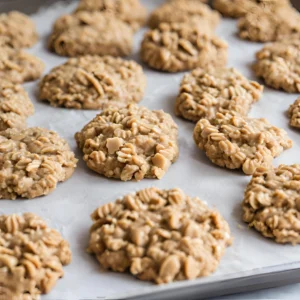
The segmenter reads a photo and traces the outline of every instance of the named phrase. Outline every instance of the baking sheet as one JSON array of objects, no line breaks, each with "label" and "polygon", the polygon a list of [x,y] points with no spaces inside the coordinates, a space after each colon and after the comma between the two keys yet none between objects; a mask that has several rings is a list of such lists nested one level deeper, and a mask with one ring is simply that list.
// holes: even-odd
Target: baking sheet
[{"label": "baking sheet", "polygon": [[[79,130],[96,115],[97,111],[74,110],[52,107],[46,102],[38,102],[38,82],[24,84],[34,104],[36,112],[29,120],[29,126],[40,126],[54,130],[67,139],[80,161],[74,175],[66,182],[58,185],[57,189],[50,195],[32,200],[18,200],[14,201],[0,200],[0,213],[6,214],[28,212],[36,213],[47,220],[50,225],[60,231],[65,238],[70,242],[73,254],[73,262],[65,268],[65,277],[59,281],[51,293],[42,299],[94,299],[102,298],[118,299],[160,291],[167,291],[179,288],[201,286],[222,280],[294,268],[300,264],[300,255],[299,246],[278,245],[250,229],[241,221],[241,202],[243,198],[243,192],[250,178],[241,172],[219,168],[211,163],[195,145],[192,138],[194,124],[175,117],[174,112],[174,104],[180,81],[185,73],[169,74],[153,71],[144,66],[148,82],[145,97],[140,104],[153,109],[162,109],[172,115],[179,127],[180,158],[161,180],[144,180],[140,182],[123,182],[102,177],[89,170],[81,158],[73,137],[75,132]],[[228,248],[217,272],[206,278],[160,286],[138,280],[128,274],[120,274],[102,270],[94,257],[85,252],[89,237],[89,228],[92,223],[89,216],[95,208],[131,192],[151,186],[156,186],[163,189],[179,187],[191,196],[198,196],[212,207],[216,207],[230,224],[234,240],[232,247]],[[300,132],[288,127],[287,107],[297,98],[297,94],[290,94],[265,88],[263,96],[249,114],[253,117],[265,117],[273,124],[285,129],[294,142],[293,148],[285,152],[278,158],[274,160],[274,165],[299,163],[300,143]],[[218,35],[229,42],[229,66],[235,67],[248,77],[254,79],[251,69],[255,52],[261,48],[262,44],[246,42],[237,38],[235,20],[223,19],[217,31]],[[57,17],[64,13],[71,12],[77,3],[68,4],[60,2],[50,7],[41,9],[33,18],[37,25],[41,38],[40,42],[28,51],[42,59],[46,65],[45,73],[55,66],[68,60],[46,51],[47,38],[52,24]],[[138,55],[139,47],[145,28],[135,35],[135,51],[131,58],[141,63]],[[158,0],[152,1],[142,0],[144,5],[151,9],[164,1]]]}]

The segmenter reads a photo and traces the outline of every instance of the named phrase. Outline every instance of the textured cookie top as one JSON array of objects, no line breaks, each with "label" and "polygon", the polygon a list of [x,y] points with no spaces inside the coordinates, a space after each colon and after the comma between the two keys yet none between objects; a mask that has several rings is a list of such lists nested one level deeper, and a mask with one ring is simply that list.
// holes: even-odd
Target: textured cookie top
[{"label": "textured cookie top", "polygon": [[44,68],[44,64],[41,60],[34,56],[26,53],[20,50],[16,50],[12,48],[4,46],[0,47],[0,76],[1,80],[5,80],[10,81],[14,83],[22,83],[28,81],[35,80],[41,76],[43,72]]},{"label": "textured cookie top", "polygon": [[55,68],[47,75],[43,79],[40,85],[40,98],[47,100],[54,106],[64,106],[70,108],[101,109],[110,104],[118,105],[130,102],[138,102],[142,99],[146,85],[146,78],[143,72],[142,67],[135,62],[107,56],[102,57],[98,56],[85,56],[78,58],[72,58],[62,65]]},{"label": "textured cookie top", "polygon": [[57,54],[67,56],[78,56],[87,54],[121,56],[125,56],[130,54],[132,50],[133,38],[133,31],[128,25],[110,13],[80,11],[75,14],[61,16],[55,23],[53,27],[53,32],[49,40],[49,46],[50,50],[55,51]]},{"label": "textured cookie top", "polygon": [[108,177],[118,178],[124,181],[133,179],[140,180],[144,178],[161,178],[165,173],[173,162],[177,159],[178,153],[177,137],[178,133],[177,126],[170,115],[161,111],[152,111],[146,108],[132,104],[121,108],[111,106],[104,110],[98,115],[79,132],[75,136],[78,145],[82,150],[84,154],[84,158],[89,168]]},{"label": "textured cookie top", "polygon": [[12,12],[0,14],[0,46],[6,45],[15,48],[31,47],[37,42],[38,36],[34,24],[29,17],[21,13],[16,11],[12,11]]},{"label": "textured cookie top", "polygon": [[300,98],[299,98],[290,106],[289,111],[290,121],[290,125],[294,127],[300,128]]},{"label": "textured cookie top", "polygon": [[198,0],[173,0],[165,3],[157,8],[151,13],[149,21],[149,26],[152,28],[156,28],[162,23],[177,23],[188,22],[192,18],[197,18],[200,20],[205,20],[213,29],[217,26],[220,20],[220,16],[218,12],[211,10],[208,5],[202,3]]},{"label": "textured cookie top", "polygon": [[177,115],[195,122],[202,118],[211,119],[215,117],[217,112],[233,111],[243,115],[247,115],[250,109],[252,103],[256,102],[260,97],[264,87],[253,81],[251,81],[246,78],[234,68],[215,68],[203,69],[199,68],[194,70],[190,73],[184,76],[180,86],[180,90],[175,105],[175,111]]},{"label": "textured cookie top", "polygon": [[256,171],[245,192],[245,197],[243,203],[243,220],[258,231],[262,233],[265,237],[272,238],[278,243],[290,243],[295,244],[300,243],[300,230],[299,226],[300,218],[300,199],[299,195],[300,187],[300,165],[296,164],[291,166],[281,165],[277,168],[260,168]]},{"label": "textured cookie top", "polygon": [[248,118],[240,116],[233,116],[229,114],[225,115],[218,113],[215,119],[211,120],[203,119],[198,122],[194,130],[194,139],[199,148],[205,151],[209,159],[214,163],[222,167],[233,169],[242,168],[243,172],[248,175],[253,174],[258,167],[265,166],[269,167],[272,163],[273,158],[278,156],[284,150],[292,147],[292,142],[285,131],[272,125],[265,119],[260,119]]},{"label": "textured cookie top", "polygon": [[256,54],[257,61],[254,66],[254,70],[257,76],[261,77],[265,80],[266,84],[276,89],[283,89],[288,92],[293,93],[300,92],[300,41],[298,35],[292,36],[281,41],[268,44]]},{"label": "textured cookie top", "polygon": [[71,251],[68,243],[56,230],[49,228],[43,219],[31,213],[25,213],[22,215],[0,215],[0,273],[1,293],[2,299],[39,299],[40,294],[48,293],[54,286],[57,280],[64,275],[63,266],[71,263]]},{"label": "textured cookie top", "polygon": [[50,193],[56,186],[57,182],[67,180],[72,174],[76,166],[77,160],[66,141],[53,131],[37,127],[20,130],[16,129],[10,129],[0,132],[0,199],[14,199],[18,197],[27,198],[33,198]]},{"label": "textured cookie top", "polygon": [[147,12],[145,8],[140,2],[139,0],[125,0],[127,1],[119,0],[81,0],[75,12],[82,11],[91,11],[110,12],[118,18],[127,23],[134,29],[132,30],[137,30],[146,22]]},{"label": "textured cookie top", "polygon": [[141,48],[141,59],[151,67],[155,69],[171,72],[177,72],[192,69],[199,67],[215,66],[216,67],[225,65],[227,61],[227,50],[228,46],[226,42],[215,36],[210,34],[205,34],[196,26],[193,27],[182,23],[171,23],[173,24],[161,23],[157,29],[154,29],[147,32],[144,37]]},{"label": "textured cookie top", "polygon": [[215,271],[224,252],[226,247],[230,245],[232,240],[228,224],[216,210],[209,209],[206,204],[198,198],[187,197],[180,189],[162,190],[155,188],[147,188],[136,193],[127,195],[113,203],[109,203],[96,209],[91,217],[94,223],[90,231],[89,251],[95,255],[102,266],[119,272],[123,272],[129,269],[132,274],[143,280],[155,281],[157,284],[206,276]]}]

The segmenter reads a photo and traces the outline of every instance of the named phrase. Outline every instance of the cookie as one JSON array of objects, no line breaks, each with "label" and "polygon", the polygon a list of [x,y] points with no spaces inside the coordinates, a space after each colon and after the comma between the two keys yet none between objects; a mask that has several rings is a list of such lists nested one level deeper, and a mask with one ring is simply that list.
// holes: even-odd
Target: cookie
[{"label": "cookie", "polygon": [[248,13],[243,17],[239,20],[238,24],[239,36],[243,39],[259,42],[277,41],[294,33],[300,33],[300,16],[299,12],[295,9],[289,6],[277,6],[273,7],[267,7],[263,9],[256,9]]},{"label": "cookie", "polygon": [[156,29],[151,30],[146,33],[142,42],[141,49],[141,59],[150,67],[158,70],[170,72],[176,72],[193,69],[197,67],[209,67],[207,66],[220,67],[225,66],[227,62],[227,52],[228,46],[226,42],[215,36],[210,34],[204,34],[197,26],[193,27],[183,23],[173,23],[171,24],[163,23]]},{"label": "cookie", "polygon": [[34,107],[28,95],[22,86],[9,82],[10,81],[1,80],[0,83],[0,131],[5,130],[8,128],[26,128],[26,119],[34,113]]},{"label": "cookie", "polygon": [[82,11],[91,11],[110,12],[116,17],[127,23],[131,28],[135,31],[145,24],[147,16],[147,11],[145,7],[141,4],[139,0],[128,0],[124,1],[120,0],[81,0],[75,12]]},{"label": "cookie", "polygon": [[267,167],[271,166],[273,159],[281,154],[283,151],[292,147],[292,141],[284,130],[271,125],[266,119],[257,119],[218,113],[215,119],[210,121],[206,119],[201,119],[196,125],[194,132],[194,140],[197,146],[206,153],[207,157],[215,164],[221,167],[225,167],[231,169],[242,169],[245,174],[249,175],[253,174],[258,167]]},{"label": "cookie", "polygon": [[12,48],[4,46],[2,48],[0,45],[0,76],[1,80],[10,81],[14,83],[23,83],[27,81],[35,80],[41,76],[43,72],[44,68],[44,64],[41,60],[34,56],[26,53],[21,50],[16,50]]},{"label": "cookie", "polygon": [[149,26],[152,28],[157,28],[162,23],[180,23],[189,22],[193,18],[204,21],[205,20],[213,29],[218,25],[220,21],[220,17],[219,13],[210,9],[208,5],[202,3],[198,0],[173,0],[165,3],[154,10],[151,14],[149,20]]},{"label": "cookie", "polygon": [[25,129],[9,129],[0,132],[0,199],[33,198],[48,194],[56,188],[57,183],[67,180],[73,174],[77,161],[67,142],[56,133],[49,130],[37,127]]},{"label": "cookie", "polygon": [[67,265],[71,262],[72,256],[70,247],[67,241],[63,239],[60,233],[54,229],[50,228],[43,219],[31,213],[25,213],[21,215],[14,214],[10,215],[0,215],[0,275],[1,299],[22,299],[27,300],[40,299],[40,294],[45,294],[51,291],[58,280],[64,275],[63,266]]},{"label": "cookie", "polygon": [[300,199],[299,195],[300,179],[300,164],[295,164],[290,166],[285,165],[281,165],[277,168],[272,167],[266,168],[258,168],[252,178],[246,189],[243,204],[243,220],[248,223],[265,237],[274,239],[278,243],[290,243],[294,245],[300,243],[300,232],[299,228],[300,216]]},{"label": "cookie", "polygon": [[256,53],[256,57],[257,61],[254,65],[255,74],[259,77],[263,78],[266,84],[271,87],[277,89],[282,89],[290,93],[296,93],[300,92],[300,40],[295,37],[291,37],[278,42],[267,44],[263,49]]},{"label": "cookie", "polygon": [[20,48],[29,47],[33,46],[38,40],[38,35],[34,24],[32,20],[27,16],[19,12],[15,11],[12,11],[8,13],[0,13],[0,46],[7,46],[18,49]]},{"label": "cookie", "polygon": [[223,113],[230,111],[233,111],[243,116],[247,116],[252,104],[258,101],[263,91],[263,86],[254,81],[251,81],[246,78],[234,68],[223,68],[215,68],[203,69],[199,68],[184,76],[180,86],[180,90],[176,100],[175,109],[176,115],[191,121],[196,122],[200,119],[204,118],[209,119],[213,119],[218,112]]},{"label": "cookie", "polygon": [[290,106],[289,110],[290,124],[293,127],[300,128],[300,98],[299,98]]},{"label": "cookie", "polygon": [[160,190],[154,187],[142,190],[102,206],[95,210],[91,216],[93,223],[90,232],[90,239],[88,251],[96,256],[98,261],[104,268],[119,272],[129,271],[140,280],[153,281],[158,284],[200,277],[209,275],[216,270],[225,251],[232,241],[229,225],[217,210],[208,208],[208,206],[198,198],[192,198],[186,195],[180,189]]},{"label": "cookie", "polygon": [[108,105],[122,105],[132,102],[138,102],[142,99],[146,85],[146,78],[140,65],[133,61],[129,61],[109,56],[99,57],[101,56],[83,56],[78,58],[72,58],[62,65],[56,67],[47,75],[43,79],[40,85],[40,99],[48,100],[52,106],[63,106],[68,108],[87,109],[102,109]]},{"label": "cookie", "polygon": [[49,40],[49,49],[60,55],[74,57],[88,54],[93,55],[127,56],[127,55],[131,54],[133,45],[133,30],[125,23],[109,13],[92,12],[81,11],[72,15],[65,15],[61,17],[55,22],[52,33]]},{"label": "cookie", "polygon": [[177,126],[170,115],[161,111],[152,111],[144,107],[140,107],[134,104],[130,104],[121,108],[109,106],[98,115],[79,132],[75,136],[78,146],[85,153],[83,158],[89,168],[107,177],[120,179],[126,181],[134,179],[138,181],[144,178],[162,178],[172,163],[175,162],[178,156],[178,144],[177,140],[178,132]]}]

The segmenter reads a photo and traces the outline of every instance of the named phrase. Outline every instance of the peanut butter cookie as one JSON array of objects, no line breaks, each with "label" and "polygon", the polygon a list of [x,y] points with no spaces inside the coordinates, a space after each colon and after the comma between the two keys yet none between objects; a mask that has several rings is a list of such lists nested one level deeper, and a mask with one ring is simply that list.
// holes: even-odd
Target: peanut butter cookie
[{"label": "peanut butter cookie", "polygon": [[57,183],[67,180],[73,174],[77,161],[67,142],[54,132],[43,128],[34,127],[26,129],[9,129],[0,132],[0,199],[15,199],[18,197],[29,199],[48,194],[56,188]]},{"label": "peanut butter cookie", "polygon": [[300,98],[299,98],[290,106],[289,111],[290,121],[290,125],[294,127],[300,128]]},{"label": "peanut butter cookie", "polygon": [[175,104],[175,111],[176,115],[195,122],[202,118],[211,119],[215,117],[218,112],[225,113],[223,112],[233,111],[243,116],[247,115],[253,103],[258,101],[263,90],[263,86],[259,85],[257,82],[248,80],[234,68],[226,68],[213,68],[203,69],[199,68],[184,76],[180,86],[180,91]]},{"label": "peanut butter cookie", "polygon": [[284,130],[271,125],[266,119],[257,119],[218,113],[215,119],[210,121],[206,119],[201,119],[196,125],[194,132],[194,138],[195,142],[200,149],[205,151],[206,155],[214,164],[231,169],[237,169],[242,168],[243,172],[248,175],[253,174],[258,167],[267,167],[271,166],[274,157],[279,156],[281,152],[292,147],[292,142],[289,138]]},{"label": "peanut butter cookie", "polygon": [[146,78],[140,65],[133,61],[129,61],[109,56],[99,57],[101,56],[83,56],[78,58],[72,58],[62,65],[56,67],[47,75],[43,79],[40,86],[40,98],[47,100],[54,106],[62,106],[70,108],[85,109],[102,109],[107,105],[119,105],[131,102],[138,102],[142,99],[146,85]]},{"label": "peanut butter cookie", "polygon": [[300,217],[300,199],[299,195],[300,185],[300,164],[295,164],[290,166],[285,165],[281,165],[277,168],[258,168],[254,174],[245,192],[245,197],[243,203],[243,218],[245,222],[249,223],[249,226],[253,227],[265,237],[274,239],[278,243],[290,243],[295,245],[300,243],[300,231],[299,227]]},{"label": "peanut butter cookie", "polygon": [[129,270],[131,274],[142,280],[153,281],[158,284],[200,277],[209,275],[216,270],[225,251],[232,241],[229,225],[223,218],[218,211],[208,208],[206,204],[198,198],[192,198],[184,194],[180,189],[162,190],[153,187],[138,191],[96,209],[91,216],[94,223],[90,231],[90,241],[88,251],[96,256],[98,261],[104,268],[119,272],[124,272]]},{"label": "peanut butter cookie", "polygon": [[49,46],[50,50],[55,52],[60,55],[73,57],[87,54],[96,55],[127,56],[132,52],[133,42],[133,31],[128,25],[113,15],[109,13],[80,11],[72,15],[65,15],[59,18],[55,23],[53,28],[53,32],[49,40]]},{"label": "peanut butter cookie", "polygon": [[0,215],[0,275],[1,299],[27,300],[40,299],[40,294],[45,294],[51,291],[58,280],[64,275],[63,266],[71,263],[72,255],[68,242],[64,240],[60,233],[49,227],[43,219],[31,213],[25,213],[22,215]]},{"label": "peanut butter cookie", "polygon": [[121,108],[110,106],[104,110],[83,128],[81,132],[76,133],[75,138],[79,147],[84,153],[84,160],[89,168],[105,176],[119,179],[126,181],[133,179],[138,180],[145,178],[162,178],[172,163],[176,161],[178,154],[177,136],[178,132],[177,126],[170,115],[161,111],[152,111],[144,107],[140,107],[134,104],[130,104]]}]

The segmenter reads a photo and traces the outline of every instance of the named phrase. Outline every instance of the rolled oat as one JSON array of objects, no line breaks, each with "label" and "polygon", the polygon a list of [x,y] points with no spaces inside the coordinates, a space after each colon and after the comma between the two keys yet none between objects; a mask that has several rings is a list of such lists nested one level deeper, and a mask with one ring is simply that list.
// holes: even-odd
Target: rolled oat
[{"label": "rolled oat", "polygon": [[300,98],[299,98],[290,106],[289,111],[290,121],[290,125],[294,127],[300,128]]}]

